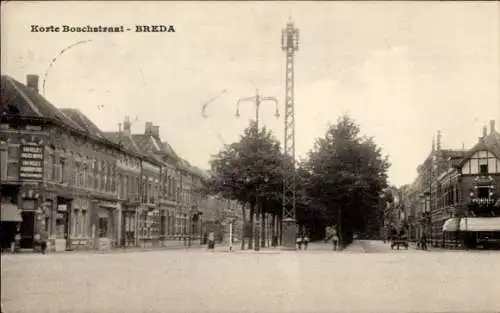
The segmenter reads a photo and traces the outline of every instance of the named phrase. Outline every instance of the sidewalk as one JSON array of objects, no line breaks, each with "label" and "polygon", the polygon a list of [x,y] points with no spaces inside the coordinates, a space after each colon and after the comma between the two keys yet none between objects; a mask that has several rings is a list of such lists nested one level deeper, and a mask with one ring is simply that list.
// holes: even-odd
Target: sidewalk
[{"label": "sidewalk", "polygon": [[[199,241],[191,242],[191,246],[189,247],[182,241],[172,241],[166,243],[165,246],[145,246],[121,247],[114,247],[108,250],[86,249],[77,250],[61,251],[49,251],[45,254],[86,254],[90,253],[99,254],[120,253],[135,252],[167,251],[172,250],[198,250],[206,247],[206,245],[201,245]],[[6,252],[2,252],[2,255],[21,255],[36,254],[40,254],[39,252],[35,252],[31,249],[27,250],[22,250],[16,253]]]}]

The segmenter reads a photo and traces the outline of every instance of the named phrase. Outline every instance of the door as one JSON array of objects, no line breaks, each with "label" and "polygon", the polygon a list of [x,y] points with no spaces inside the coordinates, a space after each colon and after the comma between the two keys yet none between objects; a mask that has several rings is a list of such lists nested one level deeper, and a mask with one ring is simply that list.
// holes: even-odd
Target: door
[{"label": "door", "polygon": [[33,249],[34,233],[35,211],[22,211],[21,214],[23,221],[20,226],[20,232],[21,238],[20,245],[22,249]]}]

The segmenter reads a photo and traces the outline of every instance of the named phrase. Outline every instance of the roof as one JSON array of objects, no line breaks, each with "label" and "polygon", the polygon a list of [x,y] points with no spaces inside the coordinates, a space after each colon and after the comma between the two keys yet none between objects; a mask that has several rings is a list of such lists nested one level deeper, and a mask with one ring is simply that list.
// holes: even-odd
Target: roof
[{"label": "roof", "polygon": [[0,113],[17,114],[25,116],[32,116],[52,119],[60,122],[64,125],[85,133],[85,130],[59,110],[51,103],[36,91],[28,87],[11,77],[6,75],[1,75],[1,100]]},{"label": "roof", "polygon": [[495,155],[496,157],[500,159],[500,134],[495,131],[480,139],[478,143],[465,154],[463,158],[457,165],[462,166],[472,155],[481,150],[485,150],[489,151]]},{"label": "roof", "polygon": [[139,147],[136,144],[132,138],[133,137],[125,132],[103,132],[103,135],[109,140],[117,144],[121,145],[126,149],[141,155],[143,154]]},{"label": "roof", "polygon": [[63,113],[87,132],[92,135],[99,138],[106,138],[106,137],[96,125],[86,116],[79,110],[77,109],[67,108],[63,108],[59,110]]}]

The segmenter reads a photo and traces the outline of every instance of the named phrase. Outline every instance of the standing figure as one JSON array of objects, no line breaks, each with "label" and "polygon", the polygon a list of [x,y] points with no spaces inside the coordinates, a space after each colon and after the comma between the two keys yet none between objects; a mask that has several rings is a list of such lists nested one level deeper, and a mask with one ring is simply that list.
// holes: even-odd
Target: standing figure
[{"label": "standing figure", "polygon": [[299,235],[296,240],[297,248],[299,250],[301,250],[302,243],[302,239],[300,235]]},{"label": "standing figure", "polygon": [[337,249],[337,247],[339,243],[339,239],[337,235],[338,234],[334,234],[332,239],[333,249],[335,252]]},{"label": "standing figure", "polygon": [[303,237],[304,250],[307,250],[308,245],[309,241],[309,238],[307,234]]},{"label": "standing figure", "polygon": [[213,251],[214,251],[215,241],[215,235],[213,231],[210,231],[208,235],[208,249],[209,249]]}]

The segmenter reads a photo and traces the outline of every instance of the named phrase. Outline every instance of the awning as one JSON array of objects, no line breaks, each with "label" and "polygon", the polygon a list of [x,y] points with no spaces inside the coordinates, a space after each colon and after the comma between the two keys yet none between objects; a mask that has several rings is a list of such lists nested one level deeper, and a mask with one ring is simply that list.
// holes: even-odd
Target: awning
[{"label": "awning", "polygon": [[445,232],[454,232],[458,230],[459,223],[459,219],[457,218],[451,218],[447,220],[446,220],[444,224],[443,223],[442,231]]},{"label": "awning", "polygon": [[460,221],[460,231],[482,232],[485,231],[500,231],[500,217],[472,217],[468,218],[462,218]]},{"label": "awning", "polygon": [[1,206],[1,216],[0,221],[7,222],[21,222],[23,221],[19,210],[17,206],[13,204],[9,203],[2,203]]}]

